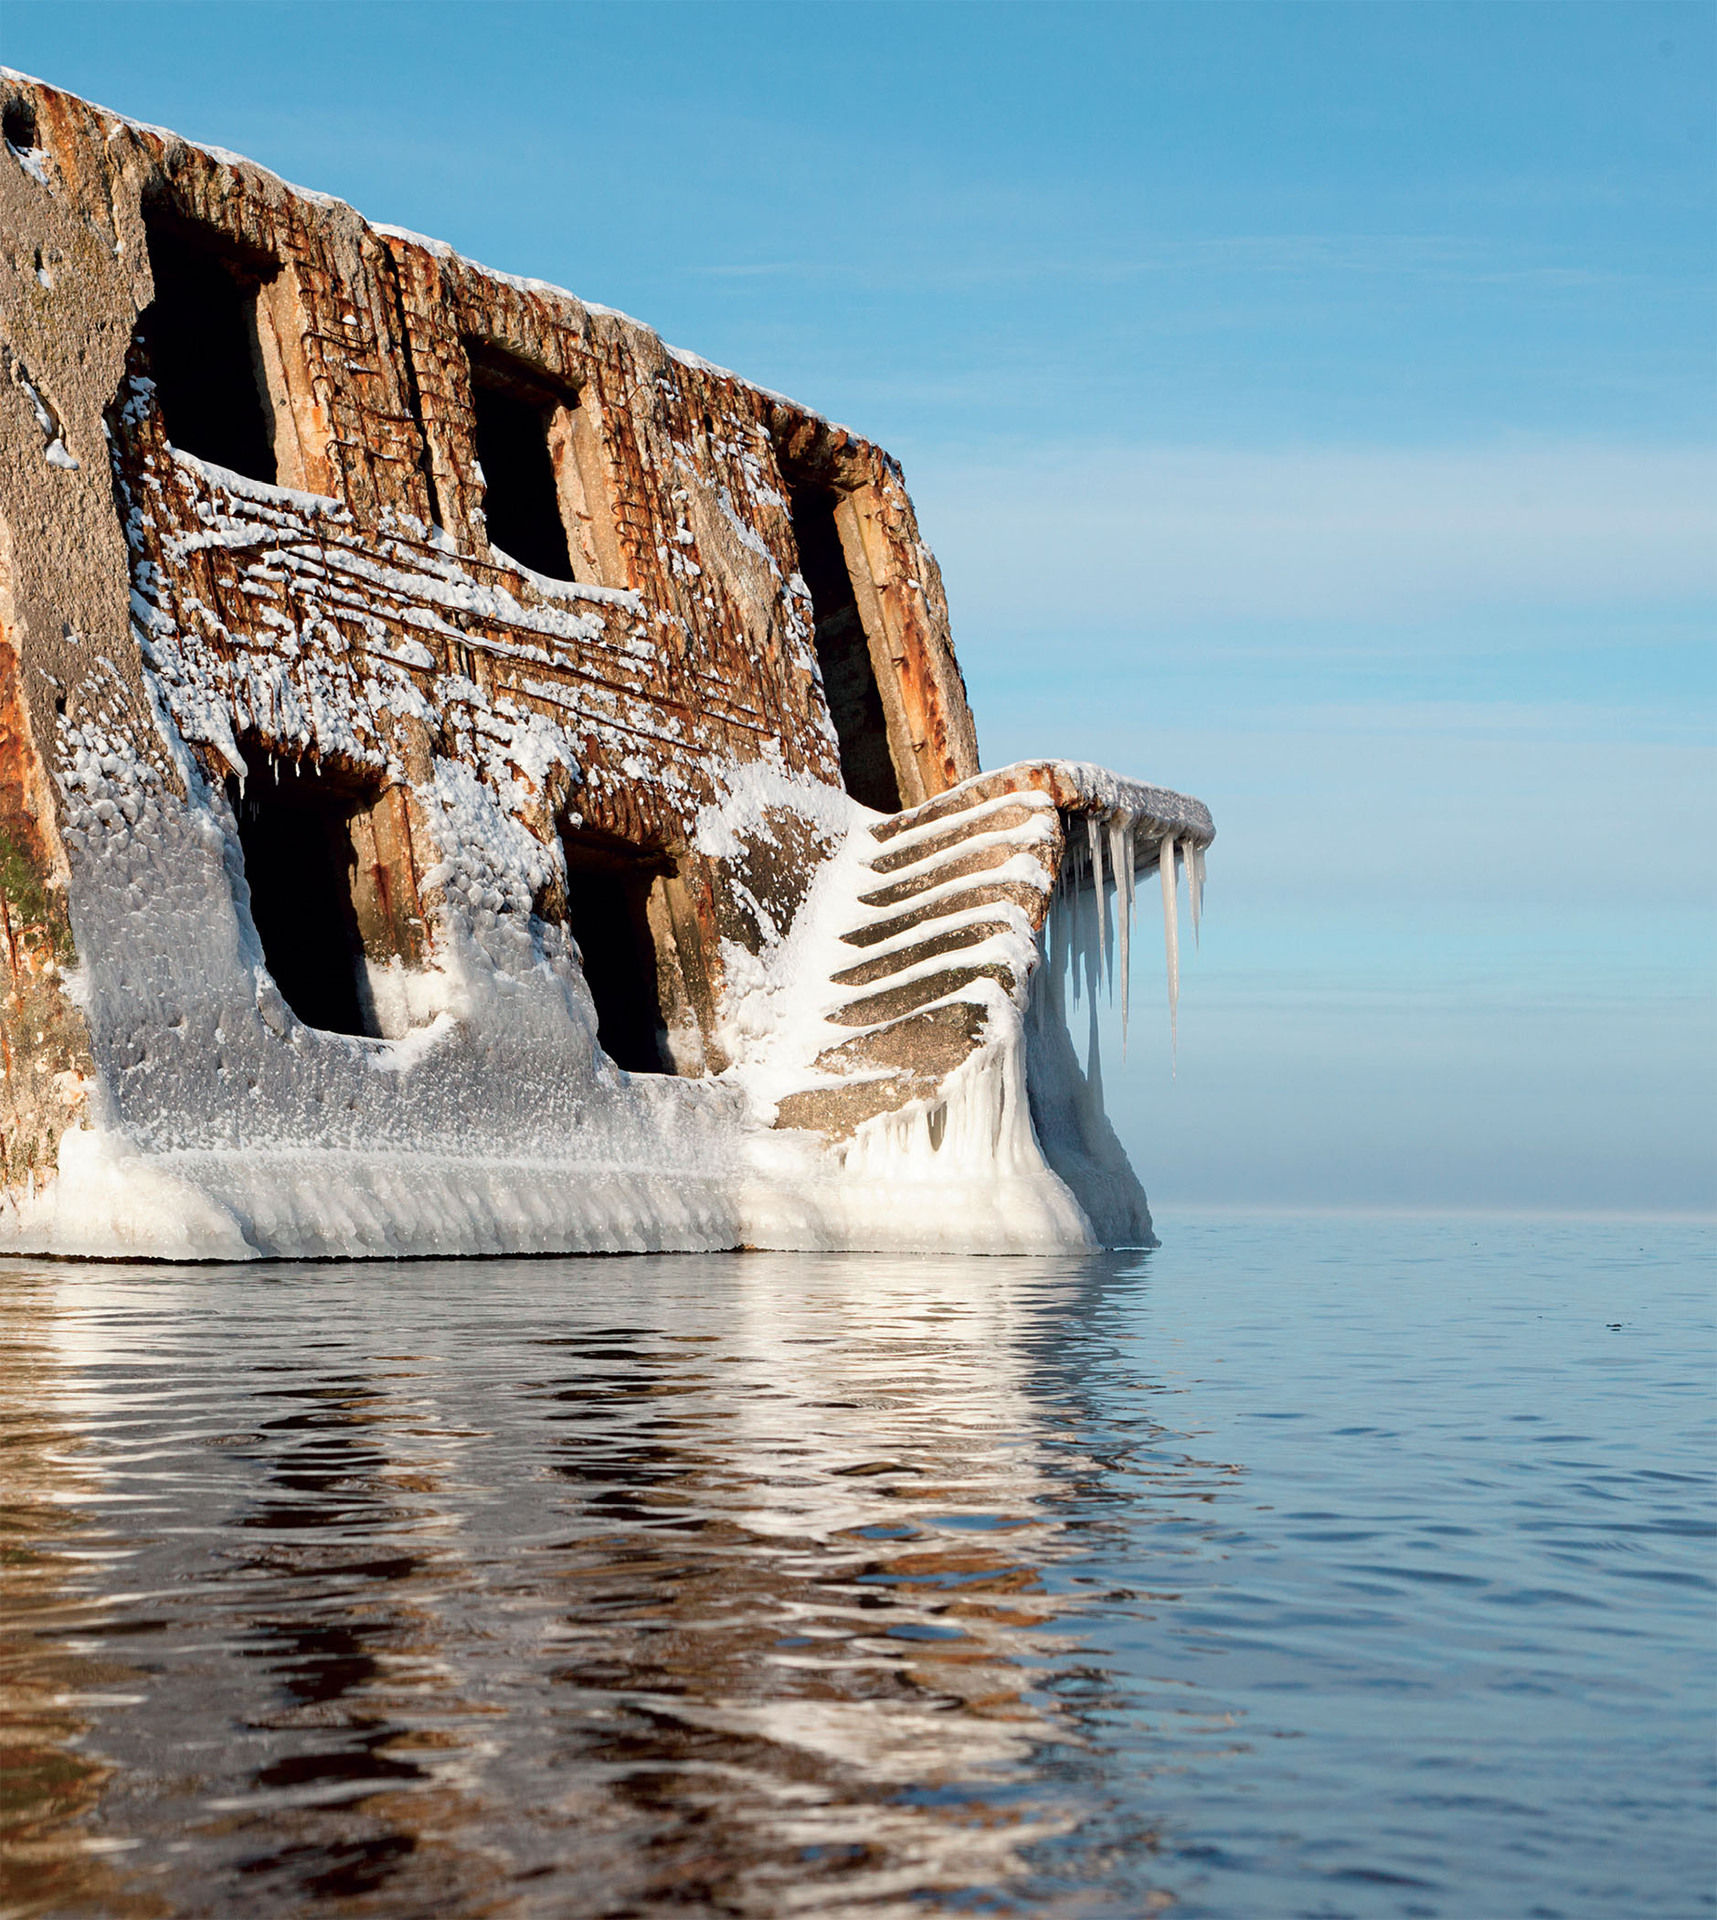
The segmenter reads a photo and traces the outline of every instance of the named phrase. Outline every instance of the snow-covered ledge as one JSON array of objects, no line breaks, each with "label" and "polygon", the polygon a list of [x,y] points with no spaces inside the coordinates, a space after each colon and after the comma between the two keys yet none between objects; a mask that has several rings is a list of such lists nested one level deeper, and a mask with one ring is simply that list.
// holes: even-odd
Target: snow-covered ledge
[{"label": "snow-covered ledge", "polygon": [[[1062,813],[1092,816],[1110,821],[1130,819],[1142,851],[1149,850],[1140,871],[1156,863],[1158,843],[1167,835],[1181,845],[1207,848],[1216,837],[1209,809],[1196,798],[1121,776],[1094,764],[1054,759],[1033,759],[982,772],[899,818],[901,827],[918,825],[968,809],[978,801],[1028,789],[1047,793]],[[891,823],[878,830],[878,838],[888,836]]]}]

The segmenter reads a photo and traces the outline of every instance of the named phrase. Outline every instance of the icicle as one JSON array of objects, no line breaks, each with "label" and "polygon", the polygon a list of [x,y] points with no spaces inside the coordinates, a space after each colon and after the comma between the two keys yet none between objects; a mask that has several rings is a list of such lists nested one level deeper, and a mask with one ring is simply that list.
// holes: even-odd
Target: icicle
[{"label": "icicle", "polygon": [[1052,897],[1044,928],[1044,989],[1053,1017],[1065,1026],[1066,1012],[1064,980],[1067,958],[1068,928],[1065,890],[1058,886]]},{"label": "icicle", "polygon": [[1171,1066],[1178,1049],[1178,1032],[1177,1028],[1179,969],[1176,882],[1176,847],[1173,835],[1165,835],[1161,843],[1160,862],[1164,918],[1165,949],[1169,1004],[1171,1016]]},{"label": "icicle", "polygon": [[[1137,910],[1137,876],[1136,867],[1139,846],[1137,817],[1128,814],[1122,839],[1125,880],[1127,918],[1130,933],[1136,922]],[[1125,1016],[1127,996],[1130,992],[1130,977],[1123,977],[1123,1011]]]},{"label": "icicle", "polygon": [[[1085,932],[1084,953],[1085,988],[1094,1017],[1098,998],[1103,957],[1103,906],[1101,880],[1094,862],[1100,857],[1094,834],[1089,834],[1088,840],[1091,859],[1089,896],[1091,903],[1091,923]],[[1087,896],[1082,891],[1081,900]]]},{"label": "icicle", "polygon": [[1126,1056],[1130,989],[1130,935],[1135,893],[1133,865],[1133,817],[1123,812],[1109,822],[1109,843],[1110,865],[1116,877],[1117,903],[1117,939],[1119,968],[1121,979],[1121,1023],[1124,1060]]},{"label": "icicle", "polygon": [[1089,1014],[1086,1076],[1088,1093],[1094,1099],[1097,1110],[1101,1111],[1102,1091],[1099,1020],[1095,997],[1093,993]]},{"label": "icicle", "polygon": [[1205,849],[1201,844],[1189,848],[1187,865],[1189,896],[1196,947],[1199,943],[1199,935],[1205,874]]},{"label": "icicle", "polygon": [[1086,815],[1088,841],[1092,866],[1093,894],[1096,913],[1096,930],[1097,972],[1093,977],[1093,992],[1101,980],[1108,978],[1108,958],[1106,938],[1107,902],[1103,855],[1103,824],[1095,814]]},{"label": "icicle", "polygon": [[1085,949],[1089,943],[1085,921],[1085,892],[1079,871],[1083,865],[1083,854],[1075,849],[1069,854],[1072,873],[1068,879],[1068,972],[1072,973],[1073,989],[1071,999],[1076,1000],[1085,990]]},{"label": "icicle", "polygon": [[1110,913],[1110,905],[1114,892],[1113,877],[1111,873],[1111,883],[1098,894],[1099,917],[1102,936],[1106,944],[1102,968],[1103,983],[1109,1002],[1114,1003],[1115,938]]},{"label": "icicle", "polygon": [[1052,913],[1055,923],[1055,943],[1054,966],[1059,991],[1065,1003],[1065,983],[1072,970],[1073,929],[1070,910],[1071,894],[1067,867],[1064,861],[1052,907]]}]

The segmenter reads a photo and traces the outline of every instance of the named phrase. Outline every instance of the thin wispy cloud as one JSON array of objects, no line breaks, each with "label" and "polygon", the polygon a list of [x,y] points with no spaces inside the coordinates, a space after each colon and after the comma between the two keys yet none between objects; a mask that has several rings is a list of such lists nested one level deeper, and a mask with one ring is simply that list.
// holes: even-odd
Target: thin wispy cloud
[{"label": "thin wispy cloud", "polygon": [[[1519,249],[1452,233],[1235,234],[1159,240],[1141,247],[1069,249],[1022,245],[1018,225],[1000,217],[976,231],[964,222],[945,232],[936,221],[907,241],[891,231],[854,253],[849,236],[843,250],[788,259],[689,262],[690,274],[714,280],[776,280],[872,289],[1111,286],[1155,280],[1255,278],[1264,282],[1315,281],[1328,293],[1346,282],[1362,282],[1373,297],[1379,282],[1556,289],[1632,287],[1643,292],[1667,276],[1595,268],[1541,248],[1535,258]],[[1064,220],[1033,221],[1047,230],[1087,225],[1087,212],[1070,204]]]},{"label": "thin wispy cloud", "polygon": [[1464,449],[1234,449],[1175,446],[1058,446],[948,461],[916,475],[920,504],[964,616],[1014,626],[1050,605],[1063,621],[1147,625],[1164,619],[1417,619],[1499,606],[1678,605],[1717,593],[1717,454],[1698,448],[1643,448],[1572,443]]}]

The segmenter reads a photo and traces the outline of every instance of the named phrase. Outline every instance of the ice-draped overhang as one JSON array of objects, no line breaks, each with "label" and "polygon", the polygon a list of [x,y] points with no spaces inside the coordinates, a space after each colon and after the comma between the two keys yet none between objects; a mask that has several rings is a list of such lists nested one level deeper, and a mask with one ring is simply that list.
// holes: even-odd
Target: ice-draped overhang
[{"label": "ice-draped overhang", "polygon": [[1109,822],[1130,821],[1137,848],[1137,871],[1147,871],[1157,864],[1164,839],[1172,839],[1179,848],[1207,848],[1216,836],[1210,810],[1198,799],[1123,776],[1091,763],[1046,758],[1024,760],[982,773],[954,787],[914,813],[915,821],[924,822],[968,808],[978,799],[1031,789],[1047,794],[1061,812]]},{"label": "ice-draped overhang", "polygon": [[[1172,1026],[1177,1013],[1179,988],[1178,875],[1184,872],[1195,939],[1201,923],[1206,851],[1216,836],[1210,810],[1197,798],[1123,776],[1093,763],[1044,758],[1020,761],[970,777],[910,813],[914,832],[963,815],[971,817],[1013,795],[1037,793],[1051,801],[1062,820],[1063,834],[1049,914],[1058,928],[1043,927],[1045,950],[1057,972],[1073,963],[1076,978],[1089,967],[1111,983],[1118,965],[1123,1028],[1125,1032],[1130,998],[1130,954],[1137,876],[1157,869],[1161,877],[1166,973]],[[1115,893],[1115,924],[1110,929],[1108,896]]]},{"label": "ice-draped overhang", "polygon": [[[1001,791],[1038,790],[1052,797],[1068,829],[1053,915],[1064,924],[1058,952],[1049,955],[1053,966],[1090,964],[1096,973],[1111,978],[1119,966],[1123,1036],[1129,1016],[1131,935],[1138,875],[1157,869],[1161,882],[1167,986],[1172,1031],[1178,1014],[1179,968],[1177,869],[1185,874],[1195,939],[1202,919],[1206,851],[1216,836],[1210,809],[1195,797],[1121,776],[1095,764],[1060,760],[1023,761],[978,777]],[[1117,899],[1111,940],[1105,893],[1112,887]],[[1087,915],[1077,904],[1083,895],[1094,909]],[[1082,817],[1083,837],[1073,826]]]}]

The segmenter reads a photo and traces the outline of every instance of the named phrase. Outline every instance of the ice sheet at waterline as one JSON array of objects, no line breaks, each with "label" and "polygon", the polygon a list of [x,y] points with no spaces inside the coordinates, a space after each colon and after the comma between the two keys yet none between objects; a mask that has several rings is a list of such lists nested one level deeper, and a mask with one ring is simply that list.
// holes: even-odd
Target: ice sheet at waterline
[{"label": "ice sheet at waterline", "polygon": [[[832,860],[814,884],[795,936],[755,987],[756,1015],[733,989],[735,1031],[751,1021],[761,1037],[722,1077],[702,1087],[609,1073],[572,1103],[551,1097],[532,1052],[557,1006],[538,1012],[498,981],[479,950],[442,969],[443,1006],[430,1026],[397,1043],[332,1040],[364,1076],[417,1075],[472,1134],[461,1150],[409,1150],[382,1161],[337,1115],[316,1142],[300,1137],[327,1104],[323,1086],[302,1076],[277,1083],[286,1137],[240,1149],[142,1151],[121,1127],[75,1129],[65,1136],[58,1182],[37,1203],[35,1220],[53,1223],[53,1251],[97,1256],[114,1250],[193,1259],[246,1259],[258,1254],[553,1250],[569,1237],[604,1250],[863,1247],[1000,1252],[1153,1242],[1146,1199],[1104,1112],[1097,1006],[1119,994],[1125,1036],[1133,994],[1137,865],[1160,864],[1170,1021],[1174,1018],[1179,964],[1174,874],[1185,870],[1196,928],[1203,877],[1202,847],[1180,858],[1173,835],[1148,843],[1128,817],[1058,821],[1044,800],[1026,812],[1067,843],[1040,930],[1020,911],[967,957],[1012,968],[999,979],[981,972],[964,991],[985,1009],[988,1042],[930,1093],[865,1124],[831,1156],[823,1143],[757,1125],[781,1098],[783,1049],[789,1086],[805,1079],[800,1061],[842,1030],[829,1024],[829,977],[850,955],[843,930],[879,922],[885,910],[858,911],[856,893],[874,877],[858,854]],[[479,1037],[490,1059],[504,1050],[546,1099],[551,1128],[482,1107],[485,1082],[465,1070]],[[510,1151],[484,1153],[484,1137],[501,1139]],[[222,1089],[212,1080],[201,1094],[215,1105]],[[670,1167],[652,1155],[668,1139]]]}]

